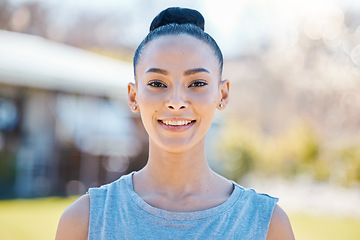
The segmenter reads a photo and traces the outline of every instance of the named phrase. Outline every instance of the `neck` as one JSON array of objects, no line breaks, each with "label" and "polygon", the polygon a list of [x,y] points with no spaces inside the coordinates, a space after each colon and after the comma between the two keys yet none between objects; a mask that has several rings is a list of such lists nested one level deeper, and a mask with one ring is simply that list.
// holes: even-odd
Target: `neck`
[{"label": "neck", "polygon": [[207,209],[218,205],[227,200],[233,190],[233,184],[229,181],[212,171],[207,163],[205,155],[205,140],[201,141],[195,146],[180,152],[170,151],[165,151],[164,148],[158,146],[150,140],[150,145],[148,164],[140,171],[133,176],[133,181],[134,191],[145,201],[151,205],[158,208],[170,211],[186,212]]},{"label": "neck", "polygon": [[160,191],[166,193],[172,192],[180,194],[185,192],[200,191],[209,186],[205,186],[212,181],[209,181],[214,175],[207,162],[205,151],[205,140],[204,140],[195,146],[185,151],[177,152],[165,151],[150,140],[149,149],[149,157],[147,165],[138,173],[142,180],[147,183],[149,189]]}]

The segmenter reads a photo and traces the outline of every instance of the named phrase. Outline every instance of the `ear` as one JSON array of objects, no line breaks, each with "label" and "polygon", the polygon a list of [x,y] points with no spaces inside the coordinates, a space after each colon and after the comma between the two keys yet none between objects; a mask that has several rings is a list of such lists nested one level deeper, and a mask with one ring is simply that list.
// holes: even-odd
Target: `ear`
[{"label": "ear", "polygon": [[229,94],[230,82],[227,80],[222,80],[220,83],[219,90],[220,88],[220,98],[217,107],[220,110],[224,110],[227,105],[229,101]]},{"label": "ear", "polygon": [[140,111],[139,106],[137,104],[136,100],[137,90],[137,86],[133,83],[129,83],[128,86],[128,104],[131,110],[131,111],[135,113]]}]

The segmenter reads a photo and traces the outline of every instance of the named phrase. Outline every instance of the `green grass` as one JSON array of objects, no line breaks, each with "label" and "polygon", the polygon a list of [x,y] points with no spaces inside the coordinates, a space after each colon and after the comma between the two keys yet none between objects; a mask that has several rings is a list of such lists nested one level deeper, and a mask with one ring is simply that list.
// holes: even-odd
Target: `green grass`
[{"label": "green grass", "polygon": [[50,198],[37,199],[25,200],[10,200],[0,201],[0,240],[46,240],[55,239],[56,230],[59,218],[68,205],[69,205],[77,198],[57,198],[54,197]]},{"label": "green grass", "polygon": [[[53,198],[34,199],[28,200],[12,200],[0,201],[0,240],[45,240],[54,239],[59,218],[66,207],[74,201],[77,197],[67,198]],[[289,217],[297,240],[323,240],[321,239],[332,240],[338,239],[355,240],[360,239],[360,218],[347,218],[337,217],[330,215],[289,214]]]},{"label": "green grass", "polygon": [[289,216],[293,229],[296,239],[303,240],[320,240],[324,239],[329,240],[360,240],[360,218],[343,217],[331,215],[321,215],[313,214],[315,215],[303,214],[289,214]]}]

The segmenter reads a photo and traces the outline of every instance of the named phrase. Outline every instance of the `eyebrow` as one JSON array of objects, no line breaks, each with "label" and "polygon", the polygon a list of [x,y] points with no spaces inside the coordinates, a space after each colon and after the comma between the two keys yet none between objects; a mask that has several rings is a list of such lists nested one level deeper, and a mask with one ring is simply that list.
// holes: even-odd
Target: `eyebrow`
[{"label": "eyebrow", "polygon": [[[184,75],[187,76],[202,72],[209,73],[210,73],[207,69],[203,68],[193,68],[195,69],[191,69],[184,72]],[[163,69],[157,68],[148,68],[150,69],[146,70],[146,73],[158,73],[164,75],[169,75],[169,72]]]},{"label": "eyebrow", "polygon": [[150,69],[146,70],[146,73],[157,73],[165,75],[168,75],[169,74],[168,71],[164,70],[165,69],[153,68],[148,68]]},{"label": "eyebrow", "polygon": [[202,72],[209,73],[210,73],[207,69],[203,68],[194,68],[196,69],[192,69],[185,71],[184,75],[186,76],[191,75]]}]

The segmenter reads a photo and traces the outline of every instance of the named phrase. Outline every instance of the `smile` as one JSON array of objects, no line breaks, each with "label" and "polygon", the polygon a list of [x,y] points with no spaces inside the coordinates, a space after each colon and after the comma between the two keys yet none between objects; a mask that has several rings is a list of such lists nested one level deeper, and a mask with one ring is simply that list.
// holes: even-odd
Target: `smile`
[{"label": "smile", "polygon": [[195,120],[189,121],[191,120],[160,120],[158,121],[168,126],[183,126],[191,124],[193,122],[195,122]]},{"label": "smile", "polygon": [[158,120],[158,121],[163,128],[169,131],[178,132],[186,131],[186,130],[190,128],[195,124],[196,120],[187,120],[181,119],[183,120]]}]

